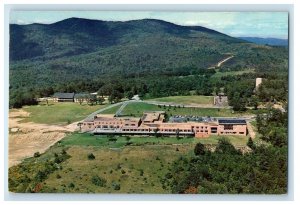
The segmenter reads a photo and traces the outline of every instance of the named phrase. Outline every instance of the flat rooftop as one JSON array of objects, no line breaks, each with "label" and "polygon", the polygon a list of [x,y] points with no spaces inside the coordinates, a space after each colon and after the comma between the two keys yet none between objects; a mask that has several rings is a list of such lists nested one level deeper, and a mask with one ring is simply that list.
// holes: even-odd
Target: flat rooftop
[{"label": "flat rooftop", "polygon": [[222,119],[218,120],[218,123],[221,124],[235,124],[246,125],[246,121],[242,119]]},{"label": "flat rooftop", "polygon": [[164,114],[161,112],[145,112],[142,118],[142,121],[151,122],[156,121],[154,120],[159,120],[161,114]]}]

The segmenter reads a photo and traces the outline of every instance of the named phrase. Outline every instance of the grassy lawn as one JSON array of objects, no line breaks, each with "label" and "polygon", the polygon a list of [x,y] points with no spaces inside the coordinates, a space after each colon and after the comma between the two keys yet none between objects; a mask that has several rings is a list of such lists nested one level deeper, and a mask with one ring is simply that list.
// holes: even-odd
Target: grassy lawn
[{"label": "grassy lawn", "polygon": [[113,107],[109,109],[105,110],[99,114],[114,114],[118,111],[117,110],[122,106],[120,105]]},{"label": "grassy lawn", "polygon": [[181,104],[179,103],[186,104],[213,104],[213,101],[214,97],[212,96],[201,96],[194,95],[190,96],[172,96],[159,98],[149,99],[152,100],[162,102],[169,102],[176,103]]},{"label": "grassy lawn", "polygon": [[85,146],[100,147],[117,148],[126,146],[126,142],[131,142],[130,146],[154,145],[168,145],[187,144],[191,144],[195,145],[196,143],[200,142],[204,144],[217,144],[219,139],[223,137],[228,139],[233,145],[238,146],[246,145],[248,137],[242,136],[222,136],[212,135],[207,138],[181,137],[178,139],[174,136],[161,137],[147,136],[128,136],[131,138],[127,141],[125,136],[117,136],[116,134],[117,140],[114,142],[109,140],[109,138],[105,135],[92,135],[88,133],[73,133],[62,139],[60,143],[65,146]]},{"label": "grassy lawn", "polygon": [[140,117],[142,116],[143,112],[148,111],[158,111],[163,109],[161,108],[160,108],[156,105],[149,104],[145,103],[141,103],[137,102],[138,103],[130,103],[123,109],[122,114],[125,115],[139,116]]},{"label": "grassy lawn", "polygon": [[242,116],[249,115],[253,114],[249,111],[245,112],[237,112],[231,113],[233,112],[229,109],[207,108],[179,108],[159,106],[145,103],[138,102],[136,103],[132,103],[127,105],[124,109],[122,113],[125,115],[130,115],[138,117],[142,116],[143,112],[148,111],[166,111],[166,112],[169,116],[174,115],[191,115],[202,116],[223,117],[237,117]]},{"label": "grassy lawn", "polygon": [[28,106],[24,107],[23,109],[31,114],[30,115],[29,117],[24,119],[23,121],[25,122],[29,122],[29,121],[37,123],[50,124],[69,124],[83,119],[90,114],[97,110],[106,106],[107,105],[97,105],[91,106],[86,104],[82,105],[75,103],[63,102],[65,103],[59,103],[49,104],[49,106],[41,104],[42,105]]},{"label": "grassy lawn", "polygon": [[212,77],[219,78],[226,76],[235,75],[241,75],[247,73],[253,73],[255,72],[254,69],[249,69],[249,70],[233,71],[221,72],[219,71],[215,73]]}]

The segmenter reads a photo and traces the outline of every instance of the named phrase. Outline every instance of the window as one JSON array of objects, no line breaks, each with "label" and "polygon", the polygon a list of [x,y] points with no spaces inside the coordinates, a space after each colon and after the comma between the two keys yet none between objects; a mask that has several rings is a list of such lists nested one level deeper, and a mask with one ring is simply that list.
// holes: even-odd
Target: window
[{"label": "window", "polygon": [[233,125],[231,124],[228,124],[224,125],[224,130],[233,130]]},{"label": "window", "polygon": [[244,134],[244,132],[239,132],[239,134]]},{"label": "window", "polygon": [[211,133],[217,133],[217,127],[211,127]]}]

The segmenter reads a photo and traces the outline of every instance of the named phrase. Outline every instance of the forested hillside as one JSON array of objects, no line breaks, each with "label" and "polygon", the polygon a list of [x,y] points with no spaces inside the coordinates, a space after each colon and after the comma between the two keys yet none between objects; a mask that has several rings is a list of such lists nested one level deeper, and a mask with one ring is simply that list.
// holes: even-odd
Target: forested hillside
[{"label": "forested hillside", "polygon": [[[275,71],[287,78],[288,49],[284,47],[275,47],[252,44],[200,26],[181,26],[159,20],[149,19],[120,22],[114,22],[74,18],[70,18],[56,23],[50,24],[10,25],[10,99],[12,103],[21,99],[26,99],[21,104],[31,104],[31,97],[46,96],[56,91],[73,91],[78,92],[85,91],[97,91],[105,85],[110,84],[122,87],[117,91],[124,94],[128,91],[141,94],[150,93],[152,97],[167,96],[175,92],[185,93],[195,89],[200,93],[209,95],[213,91],[224,85],[219,85],[219,80],[210,80],[214,71],[206,70],[216,66],[219,61],[230,56],[235,56],[221,66],[221,71],[231,71],[255,69],[255,74],[251,75],[252,81],[256,76],[266,77],[273,76]],[[184,77],[190,77],[202,79],[192,88],[189,84],[190,79],[178,79]],[[112,92],[106,92],[109,96]]]}]

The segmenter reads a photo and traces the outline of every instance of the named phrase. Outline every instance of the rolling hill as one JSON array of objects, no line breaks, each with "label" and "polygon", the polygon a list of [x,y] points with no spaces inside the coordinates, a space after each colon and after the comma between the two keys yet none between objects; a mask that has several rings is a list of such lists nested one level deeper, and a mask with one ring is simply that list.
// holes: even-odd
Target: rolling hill
[{"label": "rolling hill", "polygon": [[240,39],[248,41],[254,43],[262,45],[281,46],[288,46],[288,39],[271,38],[267,38],[251,37],[239,37]]},{"label": "rolling hill", "polygon": [[122,22],[93,20],[77,18],[70,18],[51,24],[10,25],[10,85],[12,89],[21,87],[33,88],[48,85],[52,86],[57,84],[82,80],[105,79],[118,76],[126,79],[134,77],[162,75],[173,76],[189,75],[216,65],[219,61],[231,55],[236,56],[225,64],[243,69],[248,67],[255,68],[263,65],[270,61],[276,65],[281,63],[282,50],[262,45],[253,44],[240,39],[231,37],[213,30],[198,26],[182,26],[160,20],[152,19],[135,20]]}]

